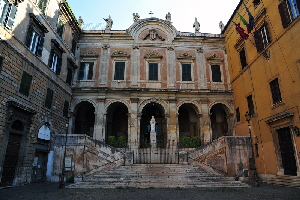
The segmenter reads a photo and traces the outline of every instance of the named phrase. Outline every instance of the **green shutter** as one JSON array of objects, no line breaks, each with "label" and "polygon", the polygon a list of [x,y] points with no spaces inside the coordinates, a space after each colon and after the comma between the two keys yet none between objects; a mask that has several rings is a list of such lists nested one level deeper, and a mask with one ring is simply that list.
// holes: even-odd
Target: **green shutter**
[{"label": "green shutter", "polygon": [[4,61],[4,57],[0,55],[0,72],[1,72],[3,65]]},{"label": "green shutter", "polygon": [[81,61],[80,66],[78,77],[78,80],[83,80],[84,76],[85,64],[86,63],[82,62]]},{"label": "green shutter", "polygon": [[0,16],[1,14],[0,19],[0,23],[3,23],[3,21],[5,18],[7,13],[7,9],[8,3],[6,0],[4,1],[2,1],[0,0],[2,10],[0,10]]},{"label": "green shutter", "polygon": [[64,105],[63,111],[63,115],[64,117],[68,117],[69,103],[69,102],[65,100]]},{"label": "green shutter", "polygon": [[10,10],[8,14],[7,12],[7,18],[6,27],[10,29],[12,29],[14,24],[15,19],[17,11],[17,7],[13,4],[10,4]]},{"label": "green shutter", "polygon": [[158,63],[149,63],[149,80],[158,80]]},{"label": "green shutter", "polygon": [[22,76],[19,90],[20,93],[26,96],[29,96],[30,86],[31,85],[32,77],[31,75],[24,71]]},{"label": "green shutter", "polygon": [[93,78],[93,68],[94,64],[92,61],[90,64],[89,62],[89,67],[87,79],[90,80],[94,79]]},{"label": "green shutter", "polygon": [[29,25],[28,30],[27,28],[27,32],[26,41],[25,42],[27,47],[30,47],[31,42],[33,34],[34,28],[33,30],[33,25]]},{"label": "green shutter", "polygon": [[58,58],[56,70],[56,74],[59,75],[60,75],[62,63],[62,56],[58,56]]},{"label": "green shutter", "polygon": [[54,53],[54,49],[51,49],[50,55],[49,56],[48,67],[51,68],[52,68],[53,60]]},{"label": "green shutter", "polygon": [[73,72],[71,68],[68,68],[68,70],[66,82],[70,87],[72,83],[72,80]]},{"label": "green shutter", "polygon": [[191,64],[182,64],[182,81],[191,81]]},{"label": "green shutter", "polygon": [[44,39],[45,41],[44,37],[40,36],[39,39],[39,41],[37,47],[36,55],[40,57],[42,56],[42,53],[44,45]]},{"label": "green shutter", "polygon": [[211,65],[212,77],[212,81],[215,82],[222,82],[221,77],[220,65]]},{"label": "green shutter", "polygon": [[53,91],[49,88],[47,88],[47,92],[45,102],[45,107],[49,108],[50,110],[51,108],[53,96]]},{"label": "green shutter", "polygon": [[115,71],[114,80],[124,80],[124,74],[125,66],[125,62],[116,62],[115,65]]}]

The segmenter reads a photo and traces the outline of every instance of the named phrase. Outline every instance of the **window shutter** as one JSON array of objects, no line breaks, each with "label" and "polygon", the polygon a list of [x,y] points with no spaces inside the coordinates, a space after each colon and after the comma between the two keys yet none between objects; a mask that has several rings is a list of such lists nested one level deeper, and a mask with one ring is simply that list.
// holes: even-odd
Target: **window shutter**
[{"label": "window shutter", "polygon": [[77,43],[73,38],[72,43],[72,45],[71,52],[75,55],[77,44]]},{"label": "window shutter", "polygon": [[0,23],[3,23],[3,19],[6,15],[6,8],[8,4],[7,5],[7,1],[0,0]]},{"label": "window shutter", "polygon": [[0,55],[0,72],[1,72],[3,65],[4,61],[4,57]]},{"label": "window shutter", "polygon": [[53,60],[54,53],[54,49],[51,49],[50,55],[49,56],[49,60],[48,64],[49,68],[52,68]]},{"label": "window shutter", "polygon": [[93,67],[94,63],[90,62],[92,63],[89,63],[88,77],[86,78],[89,80],[93,79]]},{"label": "window shutter", "polygon": [[[267,41],[268,39],[268,44],[271,43],[270,33],[269,30],[268,23],[265,22],[264,25],[266,31]],[[267,45],[267,44],[266,43],[266,45]]]},{"label": "window shutter", "polygon": [[37,47],[36,55],[40,57],[42,56],[42,53],[44,45],[44,39],[45,41],[44,37],[40,36],[39,39],[39,41]]},{"label": "window shutter", "polygon": [[298,10],[300,11],[300,0],[296,0]]},{"label": "window shutter", "polygon": [[289,13],[289,9],[286,1],[282,1],[278,6],[279,11],[281,18],[283,27],[286,28],[292,21],[291,17]]},{"label": "window shutter", "polygon": [[70,102],[66,101],[64,102],[63,115],[64,117],[68,117],[69,103]]},{"label": "window shutter", "polygon": [[56,74],[59,75],[60,75],[62,63],[62,56],[58,56],[58,58],[56,70]]},{"label": "window shutter", "polygon": [[182,64],[182,81],[191,81],[191,65],[189,64]]},{"label": "window shutter", "polygon": [[51,108],[52,101],[53,95],[53,91],[49,88],[47,88],[47,93],[45,101],[45,107],[49,108],[50,110]]},{"label": "window shutter", "polygon": [[211,65],[212,75],[212,81],[215,82],[222,82],[221,77],[220,65]]},{"label": "window shutter", "polygon": [[78,77],[78,80],[83,80],[84,76],[85,64],[86,63],[82,62],[81,61],[80,66]]},{"label": "window shutter", "polygon": [[124,74],[125,66],[125,62],[116,62],[115,73],[115,80],[124,80]]},{"label": "window shutter", "polygon": [[154,63],[154,75],[153,73],[154,76],[154,80],[158,80],[158,63]]},{"label": "window shutter", "polygon": [[187,66],[187,81],[191,81],[192,80],[191,77],[191,66],[189,63]]},{"label": "window shutter", "polygon": [[7,28],[12,29],[14,24],[15,19],[17,11],[17,7],[13,4],[9,5],[11,6],[10,12],[9,12],[7,17],[8,17],[6,25]]},{"label": "window shutter", "polygon": [[254,36],[256,47],[258,52],[261,52],[264,48],[264,46],[261,33],[260,30],[258,30],[254,32]]},{"label": "window shutter", "polygon": [[247,65],[245,51],[244,47],[239,53],[240,57],[241,65],[242,65],[242,69],[244,69]]},{"label": "window shutter", "polygon": [[71,68],[68,68],[68,70],[66,82],[70,87],[72,83],[72,80],[73,72]]},{"label": "window shutter", "polygon": [[22,76],[19,90],[20,93],[26,96],[29,96],[30,86],[31,85],[32,77],[31,75],[24,71]]},{"label": "window shutter", "polygon": [[33,35],[33,25],[29,25],[28,29],[27,30],[27,34],[25,43],[27,47],[30,47],[31,40]]}]

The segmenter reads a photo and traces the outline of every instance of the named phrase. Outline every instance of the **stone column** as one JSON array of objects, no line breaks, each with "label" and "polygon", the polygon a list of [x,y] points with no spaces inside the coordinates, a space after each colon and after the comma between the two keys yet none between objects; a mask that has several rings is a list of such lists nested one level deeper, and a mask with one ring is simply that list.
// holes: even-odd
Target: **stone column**
[{"label": "stone column", "polygon": [[131,85],[134,87],[138,87],[139,76],[140,70],[140,54],[139,47],[134,45],[132,54],[131,59],[132,64],[131,71]]},{"label": "stone column", "polygon": [[166,49],[168,49],[167,53],[168,73],[167,71],[168,75],[168,85],[169,83],[168,87],[175,87],[176,83],[176,59],[177,61],[176,57],[175,52],[173,47],[169,47]]},{"label": "stone column", "polygon": [[103,97],[98,97],[98,101],[97,106],[95,113],[95,118],[94,133],[93,138],[97,140],[104,141],[105,141],[105,121],[104,117],[105,111],[105,98]]},{"label": "stone column", "polygon": [[176,99],[169,99],[169,109],[170,113],[168,123],[168,141],[170,141],[170,145],[177,145],[177,144],[179,141],[179,132],[177,130],[177,114]]},{"label": "stone column", "polygon": [[201,101],[202,119],[200,119],[201,127],[201,132],[203,135],[201,137],[202,143],[205,144],[211,142],[212,134],[210,118],[210,112],[208,102],[208,100]]},{"label": "stone column", "polygon": [[134,149],[138,148],[139,144],[139,131],[138,114],[138,103],[139,99],[137,98],[131,98],[131,110],[130,123],[128,139],[130,149]]}]

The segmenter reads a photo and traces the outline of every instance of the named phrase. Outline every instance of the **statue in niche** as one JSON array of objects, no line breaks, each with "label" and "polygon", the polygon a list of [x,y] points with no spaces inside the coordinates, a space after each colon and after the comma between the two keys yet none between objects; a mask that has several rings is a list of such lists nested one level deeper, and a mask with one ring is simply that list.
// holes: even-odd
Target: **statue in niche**
[{"label": "statue in niche", "polygon": [[110,14],[109,17],[107,19],[103,18],[106,22],[107,23],[106,26],[105,30],[111,30],[113,23],[113,19],[112,21]]},{"label": "statue in niche", "polygon": [[166,21],[171,22],[171,15],[169,11],[167,15],[166,13]]},{"label": "statue in niche", "polygon": [[133,13],[133,18],[134,22],[138,21],[140,17],[138,14],[139,13]]},{"label": "statue in niche", "polygon": [[155,119],[153,115],[150,121],[151,128],[151,132],[155,132]]},{"label": "statue in niche", "polygon": [[221,22],[220,20],[219,27],[221,30],[222,33],[224,29],[224,25],[222,21]]},{"label": "statue in niche", "polygon": [[193,25],[193,28],[195,28],[195,32],[199,32],[200,30],[200,23],[198,22],[196,17],[195,16],[195,21]]}]

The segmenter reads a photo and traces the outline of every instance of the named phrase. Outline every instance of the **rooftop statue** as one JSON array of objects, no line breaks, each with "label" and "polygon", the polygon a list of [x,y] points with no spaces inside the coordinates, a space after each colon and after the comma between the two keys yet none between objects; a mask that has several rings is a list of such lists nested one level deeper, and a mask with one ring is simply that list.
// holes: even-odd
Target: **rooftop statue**
[{"label": "rooftop statue", "polygon": [[109,17],[107,19],[103,18],[106,22],[107,23],[106,26],[105,30],[111,30],[113,23],[113,19],[112,21],[110,14]]},{"label": "rooftop statue", "polygon": [[79,16],[79,19],[77,21],[80,26],[81,26],[85,23],[84,22],[81,16]]},{"label": "rooftop statue", "polygon": [[193,25],[194,29],[195,27],[195,32],[199,32],[200,30],[200,23],[198,22],[196,17],[195,16],[195,21]]},{"label": "rooftop statue", "polygon": [[220,20],[219,27],[221,30],[222,33],[224,29],[224,25],[222,21],[221,22]]},{"label": "rooftop statue", "polygon": [[133,18],[134,22],[138,21],[140,17],[138,13],[133,13]]},{"label": "rooftop statue", "polygon": [[166,21],[171,22],[171,15],[169,11],[167,15],[166,13]]}]

